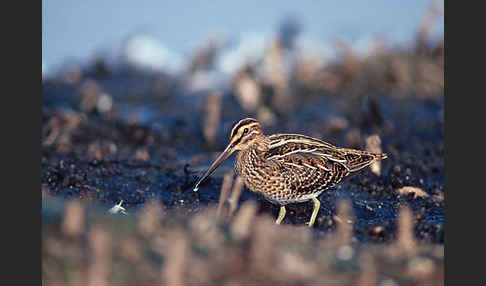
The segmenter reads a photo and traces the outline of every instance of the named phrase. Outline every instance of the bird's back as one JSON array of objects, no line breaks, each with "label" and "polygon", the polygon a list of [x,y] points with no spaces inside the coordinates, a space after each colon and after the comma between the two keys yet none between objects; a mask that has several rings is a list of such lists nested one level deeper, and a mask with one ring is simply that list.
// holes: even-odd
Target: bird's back
[{"label": "bird's back", "polygon": [[282,204],[294,202],[304,201],[317,196],[324,190],[337,184],[350,173],[357,171],[369,165],[375,161],[386,158],[386,154],[376,154],[365,151],[337,147],[321,140],[299,134],[276,134],[266,137],[266,147],[264,151],[254,148],[238,154],[236,165],[237,172],[245,178],[245,183],[250,190],[260,193],[271,200]]}]

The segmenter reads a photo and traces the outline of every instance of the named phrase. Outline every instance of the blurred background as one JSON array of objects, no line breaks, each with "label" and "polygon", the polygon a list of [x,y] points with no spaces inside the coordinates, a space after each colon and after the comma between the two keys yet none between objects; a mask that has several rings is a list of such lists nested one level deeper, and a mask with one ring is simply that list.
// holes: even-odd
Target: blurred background
[{"label": "blurred background", "polygon": [[[244,53],[258,55],[272,39],[277,37],[283,22],[290,19],[295,21],[295,33],[297,43],[329,57],[333,57],[332,42],[338,38],[345,40],[360,53],[368,53],[373,49],[373,39],[381,38],[391,44],[412,45],[420,22],[427,10],[431,2],[418,0],[402,2],[380,0],[372,4],[360,1],[343,2],[329,1],[306,1],[297,5],[292,1],[239,1],[232,3],[226,1],[198,2],[170,1],[141,1],[137,2],[101,1],[76,1],[44,0],[42,8],[42,48],[43,74],[54,74],[64,65],[71,63],[84,64],[93,59],[102,56],[107,57],[113,65],[120,64],[124,57],[137,57],[123,52],[129,49],[133,53],[137,53],[140,65],[151,65],[156,69],[180,70],[187,67],[189,55],[211,38],[220,41],[225,50],[216,68],[224,72],[229,72],[235,69],[243,60]],[[442,14],[430,30],[430,37],[437,39],[443,36],[444,27]],[[132,48],[129,42],[140,36],[139,44]],[[443,7],[443,2],[438,2],[439,6]]]},{"label": "blurred background", "polygon": [[[42,276],[45,285],[310,285],[443,285],[444,271],[444,1],[235,1],[72,1],[44,0],[42,6],[42,104],[41,108]],[[259,119],[265,134],[298,133],[321,139],[337,146],[387,153],[389,158],[362,171],[320,195],[321,207],[313,229],[305,227],[313,208],[312,202],[288,205],[286,217],[280,226],[273,224],[280,207],[245,189],[233,173],[233,158],[228,159],[201,185],[198,192],[192,192],[195,181],[225,147],[233,123],[247,116]]]}]

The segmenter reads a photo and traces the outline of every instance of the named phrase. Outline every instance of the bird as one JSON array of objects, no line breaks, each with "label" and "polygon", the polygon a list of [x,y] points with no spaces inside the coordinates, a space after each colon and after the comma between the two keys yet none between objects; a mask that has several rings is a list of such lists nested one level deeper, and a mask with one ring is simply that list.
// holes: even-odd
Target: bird
[{"label": "bird", "polygon": [[231,129],[228,146],[219,155],[197,182],[193,190],[197,192],[201,183],[214,172],[217,167],[231,155],[237,151],[234,167],[237,175],[242,177],[245,185],[249,190],[259,194],[272,203],[280,206],[279,214],[275,222],[279,225],[285,217],[287,204],[304,202],[312,200],[314,204],[313,212],[307,224],[310,228],[314,225],[320,206],[319,195],[340,182],[343,178],[368,166],[377,161],[388,158],[386,153],[374,153],[366,151],[339,147],[318,139],[298,134],[277,134],[266,136],[262,131],[261,125],[255,118],[245,118],[234,123]]}]

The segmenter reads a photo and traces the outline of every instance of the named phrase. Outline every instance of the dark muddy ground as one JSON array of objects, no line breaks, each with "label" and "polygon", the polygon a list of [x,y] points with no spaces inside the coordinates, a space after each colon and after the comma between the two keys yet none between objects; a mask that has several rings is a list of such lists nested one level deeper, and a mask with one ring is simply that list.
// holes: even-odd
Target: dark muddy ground
[{"label": "dark muddy ground", "polygon": [[[255,66],[250,66],[233,76],[229,88],[195,92],[190,89],[193,70],[178,76],[137,72],[132,70],[112,71],[100,61],[87,70],[71,70],[57,78],[43,80],[41,145],[42,235],[42,272],[44,284],[53,285],[331,285],[444,285],[444,42],[430,43],[419,38],[411,49],[390,49],[362,59],[345,49],[340,60],[321,67],[301,61],[284,82],[279,72],[267,74],[271,81],[254,72]],[[314,206],[311,202],[289,205],[282,226],[273,224],[279,208],[246,189],[240,196],[238,209],[230,216],[217,211],[224,175],[232,173],[233,157],[226,161],[196,192],[191,191],[197,179],[227,144],[232,123],[248,115],[261,121],[265,133],[299,133],[322,139],[338,146],[365,149],[369,138],[379,138],[382,151],[388,154],[377,175],[368,167],[320,195],[321,208],[313,229],[305,227]],[[108,210],[122,200],[128,216],[108,214]],[[285,53],[274,46],[268,60],[282,59]],[[256,108],[250,104],[255,98],[260,101]]]},{"label": "dark muddy ground", "polygon": [[[208,93],[184,92],[179,79],[161,75],[156,76],[137,73],[113,73],[99,67],[83,74],[76,83],[68,83],[60,79],[43,82],[42,101],[42,133],[41,142],[42,190],[52,196],[69,199],[78,198],[88,202],[102,204],[107,210],[122,199],[128,213],[136,213],[148,200],[156,198],[167,208],[189,216],[198,213],[209,205],[218,203],[223,174],[232,168],[233,156],[201,186],[199,193],[192,192],[192,188],[197,178],[226,145],[232,123],[244,117],[256,115],[244,111],[230,90],[222,95],[221,120],[212,146],[206,143],[203,135],[205,112],[204,106]],[[319,198],[322,204],[313,232],[315,236],[324,236],[334,230],[335,222],[331,215],[335,213],[337,200],[346,199],[351,202],[354,216],[354,238],[359,242],[388,242],[395,237],[399,206],[409,205],[413,211],[415,236],[422,241],[442,244],[444,240],[444,103],[442,94],[419,96],[412,91],[393,92],[368,89],[357,91],[355,87],[331,92],[295,88],[293,110],[285,114],[277,115],[277,121],[264,127],[264,133],[299,133],[319,138],[339,146],[365,149],[365,138],[373,134],[380,135],[382,150],[390,156],[382,163],[381,176],[376,175],[368,168],[345,180],[338,186],[323,193]],[[312,202],[289,205],[283,224],[304,225],[312,211]],[[111,96],[113,108],[107,113],[90,107],[88,82],[92,82],[99,89]],[[249,200],[257,200],[259,212],[276,217],[279,208],[245,189],[239,203]],[[420,188],[425,194],[400,194],[396,191],[405,185]]]},{"label": "dark muddy ground", "polygon": [[[42,278],[45,285],[402,285],[444,285],[444,41],[429,39],[431,25],[440,13],[433,5],[417,29],[416,41],[409,47],[392,47],[380,42],[369,56],[359,56],[344,42],[335,42],[339,56],[335,61],[291,56],[292,45],[285,47],[285,38],[276,39],[269,45],[263,58],[244,67],[231,77],[228,84],[197,91],[195,83],[203,81],[219,53],[217,46],[211,44],[192,55],[187,71],[178,75],[146,73],[126,65],[115,71],[101,60],[84,69],[74,67],[55,78],[43,78],[42,85],[41,175],[42,209]],[[227,215],[226,208],[218,209],[223,179],[233,172],[234,155],[223,164],[193,193],[193,186],[200,175],[226,146],[232,123],[245,117],[254,117],[261,121],[264,133],[298,133],[325,140],[337,146],[362,149],[375,147],[388,154],[378,173],[366,168],[320,195],[321,206],[314,228],[305,227],[312,211],[312,202],[288,205],[286,217],[280,226],[273,223],[280,207],[247,190],[242,190],[237,211]],[[122,200],[128,216],[110,214],[108,210]],[[289,59],[295,60],[288,70],[283,68]],[[378,138],[379,144],[368,144],[370,138]]]}]

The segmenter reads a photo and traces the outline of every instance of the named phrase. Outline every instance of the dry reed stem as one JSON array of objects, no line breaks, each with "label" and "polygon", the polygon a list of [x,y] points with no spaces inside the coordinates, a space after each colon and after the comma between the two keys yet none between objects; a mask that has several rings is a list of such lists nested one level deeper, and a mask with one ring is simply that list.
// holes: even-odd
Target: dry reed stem
[{"label": "dry reed stem", "polygon": [[139,228],[142,234],[146,237],[151,237],[159,227],[159,221],[164,214],[164,210],[161,204],[154,199],[146,203],[143,209],[139,215]]},{"label": "dry reed stem", "polygon": [[423,44],[426,42],[430,35],[430,31],[432,30],[434,22],[442,15],[442,9],[439,1],[432,1],[429,5],[427,12],[425,13],[423,18],[418,32],[417,39],[418,44]]},{"label": "dry reed stem", "polygon": [[222,101],[220,92],[214,91],[207,97],[205,104],[205,111],[204,126],[203,131],[205,140],[209,145],[213,145],[215,141],[217,129],[220,124],[221,110]]},{"label": "dry reed stem", "polygon": [[223,235],[217,225],[216,220],[216,209],[213,207],[209,207],[200,213],[196,214],[190,222],[190,227],[197,237],[199,244],[204,245],[208,248],[213,250],[221,247],[221,242],[223,239]]},{"label": "dry reed stem", "polygon": [[237,208],[239,199],[244,185],[244,181],[242,177],[238,176],[235,181],[231,194],[229,201],[230,205],[230,207],[228,217],[230,219],[232,218]]},{"label": "dry reed stem", "polygon": [[291,279],[295,279],[299,281],[305,280],[307,279],[311,280],[316,275],[318,270],[317,266],[315,262],[304,258],[296,253],[291,252],[287,251],[282,251],[278,254],[278,258],[279,257],[275,266],[279,271],[287,276],[288,275]]},{"label": "dry reed stem", "polygon": [[57,117],[52,117],[44,128],[44,132],[48,134],[49,134],[43,142],[43,146],[51,146],[55,141],[61,132],[60,121]]},{"label": "dry reed stem", "polygon": [[410,259],[407,264],[406,271],[408,276],[416,281],[420,281],[424,284],[428,284],[424,280],[431,277],[436,268],[434,262],[428,257],[417,256]]},{"label": "dry reed stem", "polygon": [[102,90],[100,86],[96,81],[91,79],[86,79],[81,85],[78,92],[80,99],[79,105],[82,110],[85,111],[90,111],[95,108]]},{"label": "dry reed stem", "polygon": [[253,269],[258,272],[262,271],[262,269],[268,269],[272,268],[274,258],[276,242],[279,235],[281,233],[273,221],[273,220],[266,216],[262,216],[254,220],[254,229],[251,240],[250,255],[249,253],[250,260],[250,264]]},{"label": "dry reed stem", "polygon": [[256,115],[259,122],[264,126],[268,126],[273,125],[277,122],[277,118],[275,114],[271,111],[271,109],[263,105],[259,106],[256,113],[258,114]]},{"label": "dry reed stem", "polygon": [[143,251],[141,246],[135,237],[128,237],[123,240],[122,247],[122,253],[125,258],[133,263],[137,263],[141,261],[143,256]]},{"label": "dry reed stem", "polygon": [[231,226],[231,230],[235,238],[238,240],[247,238],[250,234],[251,228],[256,218],[255,216],[257,213],[257,204],[253,201],[246,201],[240,208],[235,217],[233,221]]},{"label": "dry reed stem", "polygon": [[173,286],[182,286],[187,285],[186,277],[185,272],[185,267],[189,261],[190,255],[190,251],[187,239],[183,233],[176,232],[171,235],[170,241],[172,241],[171,246],[167,250],[167,259],[163,266],[161,270],[162,278],[162,285]]},{"label": "dry reed stem", "polygon": [[290,102],[290,89],[288,83],[288,77],[285,70],[284,63],[284,53],[282,45],[279,41],[275,41],[270,47],[267,55],[266,55],[268,63],[269,74],[268,74],[270,82],[273,85],[275,92],[274,96],[272,98],[272,108],[279,111],[283,113],[290,110],[291,107]]},{"label": "dry reed stem", "polygon": [[[379,136],[375,134],[366,138],[366,150],[373,153],[382,153],[381,144],[381,140]],[[381,161],[374,161],[370,166],[372,172],[379,176],[381,172]]]},{"label": "dry reed stem", "polygon": [[260,105],[261,101],[261,89],[260,85],[255,78],[246,72],[244,72],[239,76],[237,78],[235,84],[235,90],[237,98],[240,104],[245,111],[250,112],[255,112]]},{"label": "dry reed stem", "polygon": [[399,212],[398,226],[397,243],[398,249],[400,249],[403,253],[408,254],[413,254],[417,246],[415,240],[414,235],[413,214],[408,206],[402,206]]},{"label": "dry reed stem", "polygon": [[69,237],[78,237],[84,230],[84,209],[80,202],[76,200],[74,200],[67,203],[66,208],[65,215],[61,227],[63,234]]},{"label": "dry reed stem", "polygon": [[362,267],[361,272],[358,276],[355,282],[355,285],[360,286],[371,286],[376,285],[378,273],[376,264],[372,254],[366,252],[365,251],[360,258]]},{"label": "dry reed stem", "polygon": [[105,286],[110,285],[109,277],[110,269],[111,245],[111,240],[109,234],[105,231],[99,227],[94,227],[89,234],[89,245],[90,247],[92,260],[89,266],[88,271],[88,286]]},{"label": "dry reed stem", "polygon": [[228,171],[224,176],[222,185],[221,187],[220,196],[217,208],[216,214],[217,218],[221,219],[222,217],[222,213],[224,205],[227,200],[232,183],[233,179],[233,171]]}]

